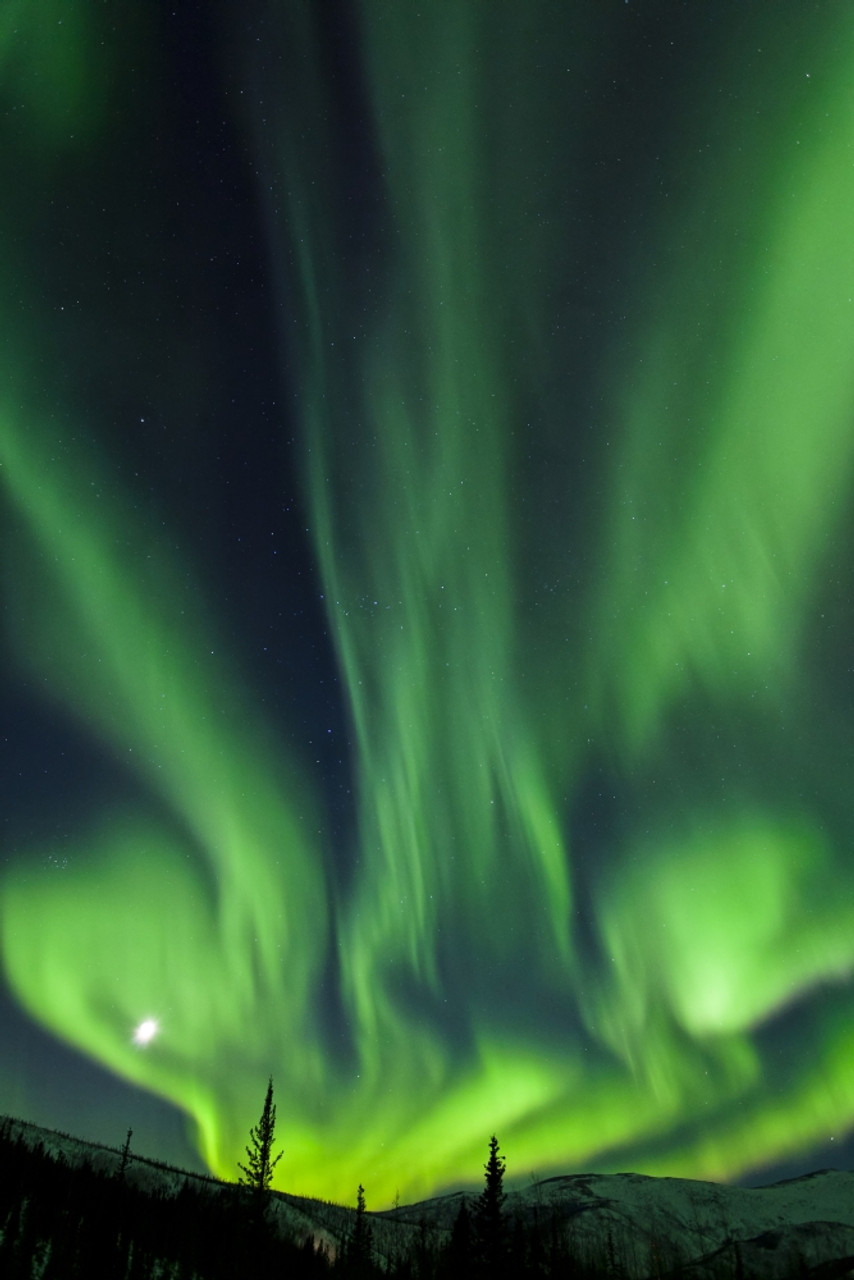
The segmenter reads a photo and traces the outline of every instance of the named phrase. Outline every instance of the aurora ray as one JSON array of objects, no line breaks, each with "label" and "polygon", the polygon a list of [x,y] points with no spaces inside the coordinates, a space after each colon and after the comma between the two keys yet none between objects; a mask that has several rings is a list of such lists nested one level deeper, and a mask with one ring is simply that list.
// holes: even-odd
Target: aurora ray
[{"label": "aurora ray", "polygon": [[[132,801],[106,799],[74,820],[71,878],[33,874],[55,851],[46,839],[16,850],[0,880],[0,946],[6,978],[22,1007],[64,1042],[184,1111],[208,1166],[232,1177],[266,1077],[276,1077],[282,1187],[342,1199],[364,1181],[374,1203],[426,1193],[476,1173],[485,1134],[497,1132],[515,1169],[614,1168],[726,1178],[814,1147],[854,1125],[847,1005],[854,949],[847,769],[850,681],[837,693],[848,622],[840,579],[850,548],[854,318],[848,211],[854,204],[851,18],[829,8],[771,32],[733,9],[707,55],[733,97],[725,106],[696,72],[697,17],[676,24],[685,63],[663,61],[649,138],[635,134],[633,62],[611,122],[591,119],[591,85],[605,102],[611,63],[640,25],[666,51],[661,24],[630,11],[587,19],[546,4],[507,6],[500,23],[480,4],[391,6],[363,0],[324,26],[311,3],[253,8],[265,39],[223,28],[216,63],[242,154],[252,154],[253,198],[278,296],[278,377],[293,405],[300,461],[282,469],[282,495],[299,484],[341,695],[354,797],[343,824],[330,820],[317,745],[298,742],[296,700],[266,691],[236,640],[229,582],[181,548],[185,498],[208,536],[235,472],[224,467],[184,494],[164,472],[159,503],[135,502],[106,409],[125,370],[98,369],[93,422],[76,434],[82,389],[57,410],[36,374],[36,344],[60,351],[55,320],[38,314],[27,346],[6,304],[10,378],[0,413],[10,680],[27,684],[127,775]],[[56,50],[57,93],[35,111],[30,136],[40,164],[62,175],[63,112],[82,115],[87,155],[111,144],[80,69],[99,47],[76,3],[74,58]],[[190,407],[187,452],[197,460],[219,390],[177,378],[171,413]],[[282,654],[302,645],[300,610],[283,600]],[[597,166],[623,167],[602,198]],[[14,207],[0,230],[7,242],[25,223]],[[231,457],[261,447],[249,426]],[[161,466],[153,438],[137,452]]]}]

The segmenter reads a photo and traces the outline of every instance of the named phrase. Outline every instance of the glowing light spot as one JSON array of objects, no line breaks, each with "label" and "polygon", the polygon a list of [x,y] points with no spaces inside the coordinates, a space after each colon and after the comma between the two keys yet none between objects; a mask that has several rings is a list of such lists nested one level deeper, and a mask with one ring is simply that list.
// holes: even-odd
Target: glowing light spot
[{"label": "glowing light spot", "polygon": [[140,1047],[144,1047],[151,1043],[158,1033],[160,1028],[158,1020],[154,1018],[145,1018],[136,1028],[133,1035],[133,1042]]}]

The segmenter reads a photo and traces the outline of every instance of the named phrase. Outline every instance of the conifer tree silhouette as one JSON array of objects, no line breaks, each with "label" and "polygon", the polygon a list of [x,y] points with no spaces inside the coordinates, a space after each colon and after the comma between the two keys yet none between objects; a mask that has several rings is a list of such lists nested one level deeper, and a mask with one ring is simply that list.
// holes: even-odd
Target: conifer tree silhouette
[{"label": "conifer tree silhouette", "polygon": [[503,1211],[504,1196],[503,1181],[505,1169],[505,1158],[499,1154],[499,1143],[494,1134],[490,1139],[488,1160],[485,1166],[485,1185],[476,1203],[473,1224],[478,1260],[482,1274],[499,1277],[505,1269],[507,1248],[506,1227]]},{"label": "conifer tree silhouette", "polygon": [[462,1198],[457,1216],[453,1225],[446,1251],[447,1268],[451,1275],[470,1274],[472,1267],[474,1247],[472,1216],[465,1198]]},{"label": "conifer tree silhouette", "polygon": [[252,1188],[259,1200],[263,1200],[265,1194],[271,1186],[273,1172],[281,1156],[281,1152],[274,1157],[272,1153],[275,1134],[276,1108],[273,1102],[273,1080],[270,1076],[262,1113],[259,1123],[250,1129],[250,1143],[246,1148],[248,1164],[237,1163],[241,1171],[240,1184]]},{"label": "conifer tree silhouette", "polygon": [[121,1155],[120,1162],[117,1168],[116,1177],[120,1183],[124,1181],[125,1175],[130,1158],[130,1145],[133,1131],[130,1127],[127,1132],[126,1139],[121,1151]]},{"label": "conifer tree silhouette", "polygon": [[360,1183],[357,1192],[356,1215],[346,1248],[346,1257],[350,1271],[355,1275],[359,1276],[367,1274],[371,1268],[373,1239],[373,1232],[366,1216],[366,1204],[364,1188]]}]

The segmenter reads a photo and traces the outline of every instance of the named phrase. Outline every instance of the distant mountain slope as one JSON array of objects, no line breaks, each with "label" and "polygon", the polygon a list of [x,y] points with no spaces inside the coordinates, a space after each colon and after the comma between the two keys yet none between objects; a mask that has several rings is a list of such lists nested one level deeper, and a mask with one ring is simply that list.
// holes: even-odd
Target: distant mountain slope
[{"label": "distant mountain slope", "polygon": [[[547,1242],[556,1240],[582,1264],[631,1279],[678,1274],[702,1280],[728,1276],[774,1280],[807,1274],[825,1280],[854,1274],[854,1173],[822,1171],[761,1188],[744,1188],[676,1178],[657,1178],[636,1174],[574,1174],[550,1178],[506,1193],[506,1218]],[[473,1205],[478,1189],[469,1194],[459,1192],[369,1215],[375,1253],[384,1262],[404,1257],[417,1242],[437,1250],[446,1244],[464,1199]],[[353,1226],[354,1209],[280,1192],[271,1194],[272,1217],[285,1236],[322,1243],[333,1259]],[[86,1165],[111,1176],[119,1167],[122,1150],[98,1145],[9,1118],[0,1118],[0,1135],[23,1141],[74,1167]],[[131,1186],[161,1197],[176,1196],[188,1186],[215,1196],[231,1193],[231,1185],[131,1153],[125,1176]]]},{"label": "distant mountain slope", "polygon": [[[122,1157],[122,1148],[93,1143],[71,1135],[47,1129],[16,1118],[0,1116],[0,1137],[19,1138],[32,1148],[40,1146],[45,1155],[54,1159],[61,1158],[74,1168],[88,1164],[96,1173],[111,1175],[118,1170]],[[297,1239],[309,1237],[327,1246],[333,1255],[350,1228],[354,1209],[273,1191],[274,1217],[283,1232]],[[168,1197],[178,1195],[186,1185],[216,1195],[230,1192],[234,1185],[194,1171],[188,1171],[137,1153],[131,1147],[125,1177],[131,1186],[149,1194]]]},{"label": "distant mountain slope", "polygon": [[[630,1278],[665,1274],[678,1266],[690,1276],[735,1275],[739,1266],[744,1276],[782,1277],[854,1256],[854,1173],[838,1171],[820,1171],[766,1187],[747,1188],[676,1178],[658,1178],[635,1174],[575,1174],[550,1178],[507,1193],[506,1214],[529,1224],[536,1220],[544,1233],[559,1229],[570,1237],[579,1256],[593,1261],[609,1251],[618,1270]],[[456,1193],[380,1215],[449,1229],[457,1215],[463,1195]]]}]

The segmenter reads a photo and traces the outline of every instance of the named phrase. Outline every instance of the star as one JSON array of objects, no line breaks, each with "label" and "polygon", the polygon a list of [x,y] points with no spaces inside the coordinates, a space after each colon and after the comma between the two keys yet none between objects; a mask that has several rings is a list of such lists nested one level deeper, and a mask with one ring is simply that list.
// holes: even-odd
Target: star
[{"label": "star", "polygon": [[140,1022],[133,1033],[133,1042],[140,1047],[144,1047],[150,1044],[159,1031],[159,1023],[157,1019],[149,1017]]}]

